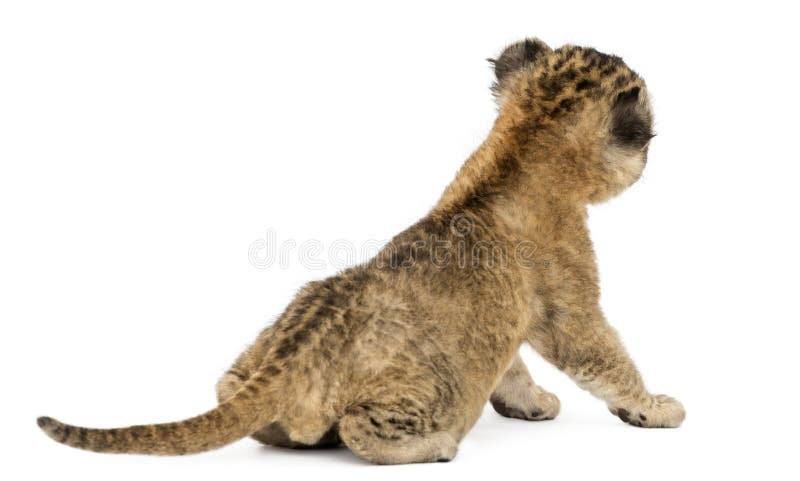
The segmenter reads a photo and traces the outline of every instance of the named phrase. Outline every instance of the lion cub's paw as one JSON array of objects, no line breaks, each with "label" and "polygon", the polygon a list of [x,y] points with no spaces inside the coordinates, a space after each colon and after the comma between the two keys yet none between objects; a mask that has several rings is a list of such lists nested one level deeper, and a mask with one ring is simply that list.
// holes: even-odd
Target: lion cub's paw
[{"label": "lion cub's paw", "polygon": [[665,395],[653,395],[644,403],[637,406],[615,407],[609,408],[612,414],[619,417],[622,421],[637,427],[656,428],[672,428],[680,426],[685,417],[685,410],[681,403],[675,399]]},{"label": "lion cub's paw", "polygon": [[524,395],[518,394],[506,397],[492,396],[490,401],[496,412],[505,417],[527,420],[531,421],[550,420],[556,417],[560,410],[560,402],[557,396],[544,390],[540,392],[528,392]]}]

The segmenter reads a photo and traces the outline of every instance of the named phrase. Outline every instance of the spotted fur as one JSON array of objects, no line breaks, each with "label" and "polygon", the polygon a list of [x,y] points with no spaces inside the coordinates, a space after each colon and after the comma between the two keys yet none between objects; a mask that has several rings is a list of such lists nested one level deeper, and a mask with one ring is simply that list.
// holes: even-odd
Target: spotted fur
[{"label": "spotted fur", "polygon": [[218,406],[205,414],[180,422],[112,429],[87,429],[40,417],[39,426],[56,441],[75,447],[102,452],[185,454],[213,449],[249,435],[263,443],[302,448],[345,444],[359,456],[377,463],[445,461],[454,458],[458,444],[479,417],[487,400],[504,416],[536,421],[555,418],[560,408],[558,398],[535,384],[516,351],[525,342],[605,403],[622,421],[641,427],[676,427],[684,420],[684,408],[674,399],[646,391],[642,378],[600,310],[597,266],[586,224],[588,204],[609,199],[637,180],[644,168],[652,132],[652,114],[644,81],[618,57],[571,45],[554,50],[536,38],[510,45],[493,63],[497,78],[493,89],[500,111],[488,137],[466,162],[428,215],[395,237],[374,259],[327,279],[305,285],[275,323],[265,329],[217,384]]}]

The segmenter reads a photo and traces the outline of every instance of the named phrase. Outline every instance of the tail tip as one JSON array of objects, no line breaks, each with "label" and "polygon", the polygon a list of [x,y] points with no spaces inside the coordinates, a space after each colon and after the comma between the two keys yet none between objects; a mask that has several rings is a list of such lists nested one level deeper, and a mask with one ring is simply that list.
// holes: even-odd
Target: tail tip
[{"label": "tail tip", "polygon": [[46,416],[42,416],[37,418],[37,424],[41,429],[45,430],[50,427],[51,427],[58,423],[52,418]]},{"label": "tail tip", "polygon": [[50,417],[43,416],[37,418],[37,424],[46,435],[55,440],[63,443],[68,435],[69,427]]}]

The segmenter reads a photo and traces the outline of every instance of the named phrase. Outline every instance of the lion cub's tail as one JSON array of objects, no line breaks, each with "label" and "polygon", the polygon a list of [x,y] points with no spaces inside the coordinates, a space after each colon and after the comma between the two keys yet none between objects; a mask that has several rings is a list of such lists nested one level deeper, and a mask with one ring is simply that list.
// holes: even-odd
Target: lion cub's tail
[{"label": "lion cub's tail", "polygon": [[99,452],[168,455],[181,455],[201,452],[221,447],[251,434],[274,420],[274,414],[271,410],[275,379],[281,372],[277,367],[267,367],[254,374],[232,397],[205,413],[182,421],[160,424],[139,425],[124,428],[98,429],[71,426],[48,417],[37,418],[37,424],[52,439],[72,447]]}]

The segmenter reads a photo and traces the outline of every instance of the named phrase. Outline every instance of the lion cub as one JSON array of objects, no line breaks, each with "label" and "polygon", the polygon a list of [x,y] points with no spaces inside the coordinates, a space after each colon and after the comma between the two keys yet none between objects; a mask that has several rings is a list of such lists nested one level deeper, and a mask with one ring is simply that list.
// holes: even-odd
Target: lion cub
[{"label": "lion cub", "polygon": [[617,57],[570,45],[553,50],[536,38],[509,45],[493,63],[497,79],[493,89],[500,111],[488,138],[467,161],[429,214],[394,238],[374,259],[327,279],[305,285],[276,322],[265,329],[217,384],[219,406],[203,414],[180,422],[111,429],[89,429],[67,425],[43,416],[37,423],[52,438],[67,445],[100,452],[160,454],[165,455],[194,453],[217,448],[249,435],[262,442],[298,448],[344,443],[356,454],[375,463],[404,463],[452,460],[460,441],[477,421],[488,399],[501,415],[529,420],[553,419],[559,412],[559,399],[535,384],[516,351],[526,342],[585,389],[605,401],[614,416],[637,427],[679,427],[685,415],[682,405],[668,396],[651,394],[599,307],[598,273],[587,227],[587,204],[605,201],[636,181],[645,166],[653,119],[644,81]]}]

